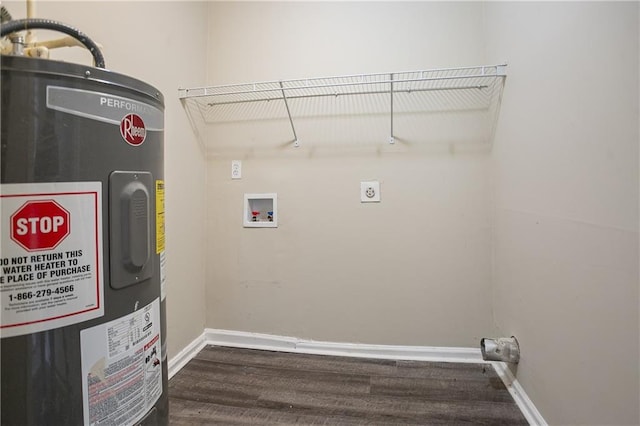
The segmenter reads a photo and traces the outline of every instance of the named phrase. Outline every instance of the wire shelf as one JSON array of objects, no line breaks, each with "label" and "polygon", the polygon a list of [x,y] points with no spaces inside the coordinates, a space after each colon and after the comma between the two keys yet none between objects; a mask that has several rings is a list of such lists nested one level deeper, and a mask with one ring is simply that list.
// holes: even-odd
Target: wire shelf
[{"label": "wire shelf", "polygon": [[[338,114],[389,114],[389,142],[394,143],[394,114],[425,111],[469,110],[492,109],[499,101],[506,76],[505,65],[487,65],[481,66],[386,73],[367,74],[261,82],[179,89],[179,95],[189,112],[198,111],[205,124],[214,124],[287,117],[297,147],[298,139],[294,120],[321,114],[319,110],[312,107],[314,100],[365,97],[367,101],[347,101],[351,107],[333,113]],[[359,105],[360,111],[354,109],[352,105]]]}]

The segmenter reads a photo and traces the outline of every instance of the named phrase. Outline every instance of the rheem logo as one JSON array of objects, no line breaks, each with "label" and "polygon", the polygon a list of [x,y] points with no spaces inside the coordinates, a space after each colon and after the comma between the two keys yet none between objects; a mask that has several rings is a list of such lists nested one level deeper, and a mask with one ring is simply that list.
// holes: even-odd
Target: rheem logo
[{"label": "rheem logo", "polygon": [[126,115],[121,121],[120,126],[120,131],[123,138],[127,143],[133,146],[138,146],[142,144],[146,137],[146,130],[144,122],[139,115],[131,113]]},{"label": "rheem logo", "polygon": [[28,251],[50,250],[58,246],[70,233],[70,216],[69,212],[53,200],[45,200],[43,201],[28,201],[17,210],[10,218],[10,235],[12,240]]}]

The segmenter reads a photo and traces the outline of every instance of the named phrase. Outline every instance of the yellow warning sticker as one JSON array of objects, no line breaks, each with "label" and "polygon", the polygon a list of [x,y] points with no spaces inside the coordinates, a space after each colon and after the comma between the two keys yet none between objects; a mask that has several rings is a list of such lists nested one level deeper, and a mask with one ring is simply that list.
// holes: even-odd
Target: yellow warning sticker
[{"label": "yellow warning sticker", "polygon": [[162,253],[165,249],[165,192],[164,181],[158,179],[156,182],[156,250],[157,254]]}]

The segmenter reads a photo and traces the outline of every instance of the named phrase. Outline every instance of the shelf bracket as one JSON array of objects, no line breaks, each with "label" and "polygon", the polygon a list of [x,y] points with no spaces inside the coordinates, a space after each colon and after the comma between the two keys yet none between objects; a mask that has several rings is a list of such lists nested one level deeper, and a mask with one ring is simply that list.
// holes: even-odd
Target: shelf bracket
[{"label": "shelf bracket", "polygon": [[285,93],[284,88],[282,81],[279,81],[279,83],[281,90],[282,95],[290,123],[294,138],[294,147],[299,147],[299,143],[296,132],[295,128],[290,111],[287,98]]},{"label": "shelf bracket", "polygon": [[394,121],[393,100],[394,95],[393,88],[393,73],[391,73],[390,76],[390,131],[389,144],[393,144],[395,143],[394,132]]}]

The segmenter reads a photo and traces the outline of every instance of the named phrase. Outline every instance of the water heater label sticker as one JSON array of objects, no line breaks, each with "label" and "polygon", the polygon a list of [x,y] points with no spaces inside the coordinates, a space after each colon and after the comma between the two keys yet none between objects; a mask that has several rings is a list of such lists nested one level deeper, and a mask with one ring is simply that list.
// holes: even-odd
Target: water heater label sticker
[{"label": "water heater label sticker", "polygon": [[160,299],[156,298],[152,303],[125,316],[81,331],[81,359],[83,383],[83,409],[85,425],[132,425],[141,419],[155,404],[162,393],[162,381],[160,309]]},{"label": "water heater label sticker", "polygon": [[160,253],[160,272],[161,294],[161,301],[165,299],[166,297],[166,252],[164,251]]},{"label": "water heater label sticker", "polygon": [[0,334],[2,338],[27,334],[54,329],[104,316],[102,232],[102,182],[47,183],[0,184],[0,217],[2,222],[0,240]]},{"label": "water heater label sticker", "polygon": [[155,180],[156,192],[156,253],[159,254],[165,250],[165,190],[164,181],[160,180]]}]

